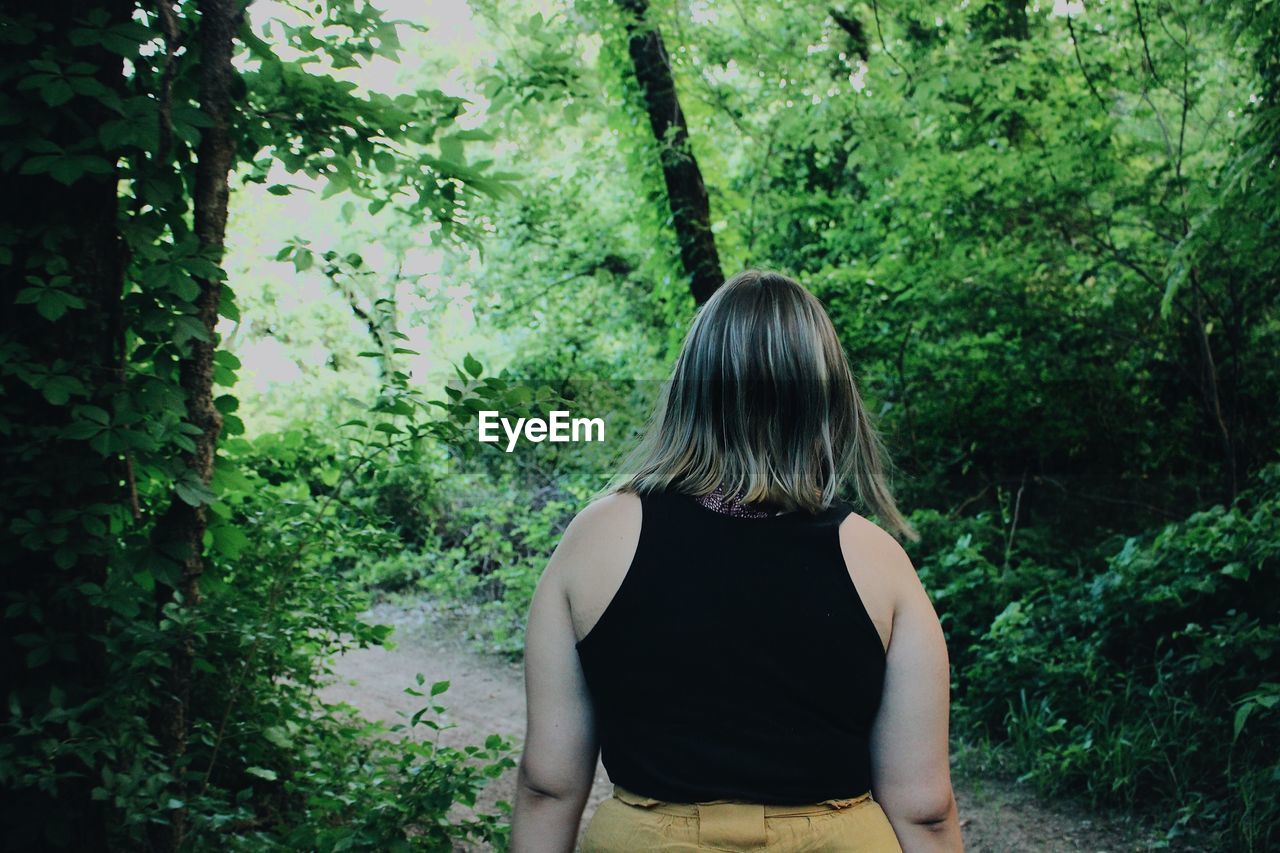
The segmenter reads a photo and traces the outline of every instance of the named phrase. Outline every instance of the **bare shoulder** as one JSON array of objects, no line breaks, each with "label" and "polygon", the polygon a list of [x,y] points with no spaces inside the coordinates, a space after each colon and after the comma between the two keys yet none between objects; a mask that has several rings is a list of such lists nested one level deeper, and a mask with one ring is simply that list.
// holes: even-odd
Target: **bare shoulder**
[{"label": "bare shoulder", "polygon": [[575,517],[572,523],[584,527],[596,528],[613,524],[626,523],[631,520],[639,521],[641,511],[641,500],[638,495],[628,492],[614,492],[599,498],[587,505]]},{"label": "bare shoulder", "polygon": [[903,547],[892,535],[873,522],[854,511],[840,525],[840,543],[847,562],[852,563],[861,562],[873,565],[881,576],[896,583],[917,579],[915,568]]},{"label": "bare shoulder", "polygon": [[594,501],[578,513],[566,529],[549,567],[559,572],[568,598],[577,637],[583,637],[603,612],[624,579],[636,552],[642,520],[642,503],[637,495],[630,493],[613,493]]},{"label": "bare shoulder", "polygon": [[888,648],[896,615],[903,601],[910,598],[913,588],[920,586],[914,566],[903,548],[893,536],[870,520],[854,512],[841,523],[839,531],[840,546],[847,570],[869,615],[879,634],[884,648]]},{"label": "bare shoulder", "polygon": [[642,517],[642,505],[639,497],[631,493],[612,493],[594,501],[581,510],[568,524],[562,539],[561,547],[573,550],[585,548],[601,556],[596,549],[612,547],[638,535]]}]

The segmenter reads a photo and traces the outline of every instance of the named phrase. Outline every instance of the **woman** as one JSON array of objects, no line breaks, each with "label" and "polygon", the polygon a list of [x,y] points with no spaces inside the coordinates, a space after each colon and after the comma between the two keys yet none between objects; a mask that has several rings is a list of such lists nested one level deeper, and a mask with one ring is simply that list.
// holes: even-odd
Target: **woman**
[{"label": "woman", "polygon": [[963,849],[949,771],[948,734],[949,678],[947,651],[938,620],[906,554],[893,537],[838,499],[846,483],[894,534],[919,539],[897,509],[884,480],[881,449],[831,322],[816,297],[780,273],[746,271],[725,284],[698,313],[646,435],[611,489],[572,520],[540,580],[529,611],[525,655],[528,726],[519,772],[512,838],[515,853],[572,851],[600,751],[615,792],[596,811],[582,840],[583,853],[656,850],[955,851]]}]

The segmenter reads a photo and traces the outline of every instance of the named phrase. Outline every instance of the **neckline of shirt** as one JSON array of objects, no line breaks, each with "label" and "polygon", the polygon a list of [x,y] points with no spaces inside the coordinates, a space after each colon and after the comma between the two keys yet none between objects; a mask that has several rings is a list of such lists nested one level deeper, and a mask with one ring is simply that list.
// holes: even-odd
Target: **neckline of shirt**
[{"label": "neckline of shirt", "polygon": [[793,521],[808,522],[820,520],[835,512],[840,505],[840,501],[835,501],[826,509],[816,513],[811,513],[801,510],[781,512],[767,515],[740,515],[716,510],[704,504],[697,496],[677,492],[677,498],[684,500],[709,517],[748,524],[764,524]]}]

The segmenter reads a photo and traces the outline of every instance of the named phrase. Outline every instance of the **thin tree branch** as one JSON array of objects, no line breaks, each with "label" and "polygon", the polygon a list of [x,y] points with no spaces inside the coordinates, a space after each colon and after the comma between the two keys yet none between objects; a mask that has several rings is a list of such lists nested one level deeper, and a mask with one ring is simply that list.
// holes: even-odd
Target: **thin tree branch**
[{"label": "thin tree branch", "polygon": [[1148,72],[1150,76],[1158,85],[1162,84],[1157,74],[1153,60],[1150,53],[1148,37],[1145,28],[1142,12],[1141,0],[1134,0],[1137,26],[1139,32]]},{"label": "thin tree branch", "polygon": [[873,0],[871,4],[876,27],[877,35],[878,39],[883,51],[889,58],[905,75],[909,89],[914,89],[914,79],[910,72],[894,55],[887,46],[882,30],[877,1]]},{"label": "thin tree branch", "polygon": [[1075,32],[1072,20],[1072,16],[1069,14],[1065,16],[1069,33],[1071,37],[1076,62],[1090,91],[1104,109],[1109,109],[1108,103],[1098,91],[1083,62],[1078,38]]}]

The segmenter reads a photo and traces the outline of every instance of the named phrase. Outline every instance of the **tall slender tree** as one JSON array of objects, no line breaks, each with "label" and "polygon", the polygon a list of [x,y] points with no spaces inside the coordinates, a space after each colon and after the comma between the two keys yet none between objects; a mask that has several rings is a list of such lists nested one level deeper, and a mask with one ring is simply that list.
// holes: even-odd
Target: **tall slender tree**
[{"label": "tall slender tree", "polygon": [[673,223],[681,253],[681,261],[696,302],[702,305],[724,281],[714,234],[711,229],[709,200],[702,174],[690,144],[687,123],[679,102],[668,54],[657,26],[650,20],[647,0],[616,0],[625,13],[629,53],[642,91],[653,134],[659,146],[662,169]]},{"label": "tall slender tree", "polygon": [[[232,128],[233,42],[243,22],[244,9],[241,0],[199,0],[196,36],[199,48],[198,97],[205,123],[196,152],[195,177],[192,201],[193,227],[199,251],[210,264],[206,272],[193,276],[198,289],[194,302],[198,328],[178,366],[179,384],[185,397],[185,420],[193,426],[190,449],[182,456],[186,488],[208,489],[223,418],[214,404],[214,355],[223,275],[220,266],[224,252],[230,190],[229,177],[237,153]],[[181,568],[173,582],[156,585],[157,617],[164,621],[164,608],[174,602],[193,608],[200,599],[200,577],[205,571],[204,538],[208,525],[206,502],[189,500],[175,490],[152,533],[157,546],[177,559]],[[155,734],[166,752],[171,776],[171,793],[176,801],[185,802],[187,791],[183,760],[187,745],[192,663],[195,655],[192,637],[180,627],[182,634],[176,642],[167,671],[164,693],[154,715]],[[161,850],[178,850],[184,843],[187,822],[185,809],[177,808],[167,823],[154,825],[152,846]],[[168,11],[170,0],[160,0],[161,6]],[[171,130],[162,126],[166,139]]]}]

